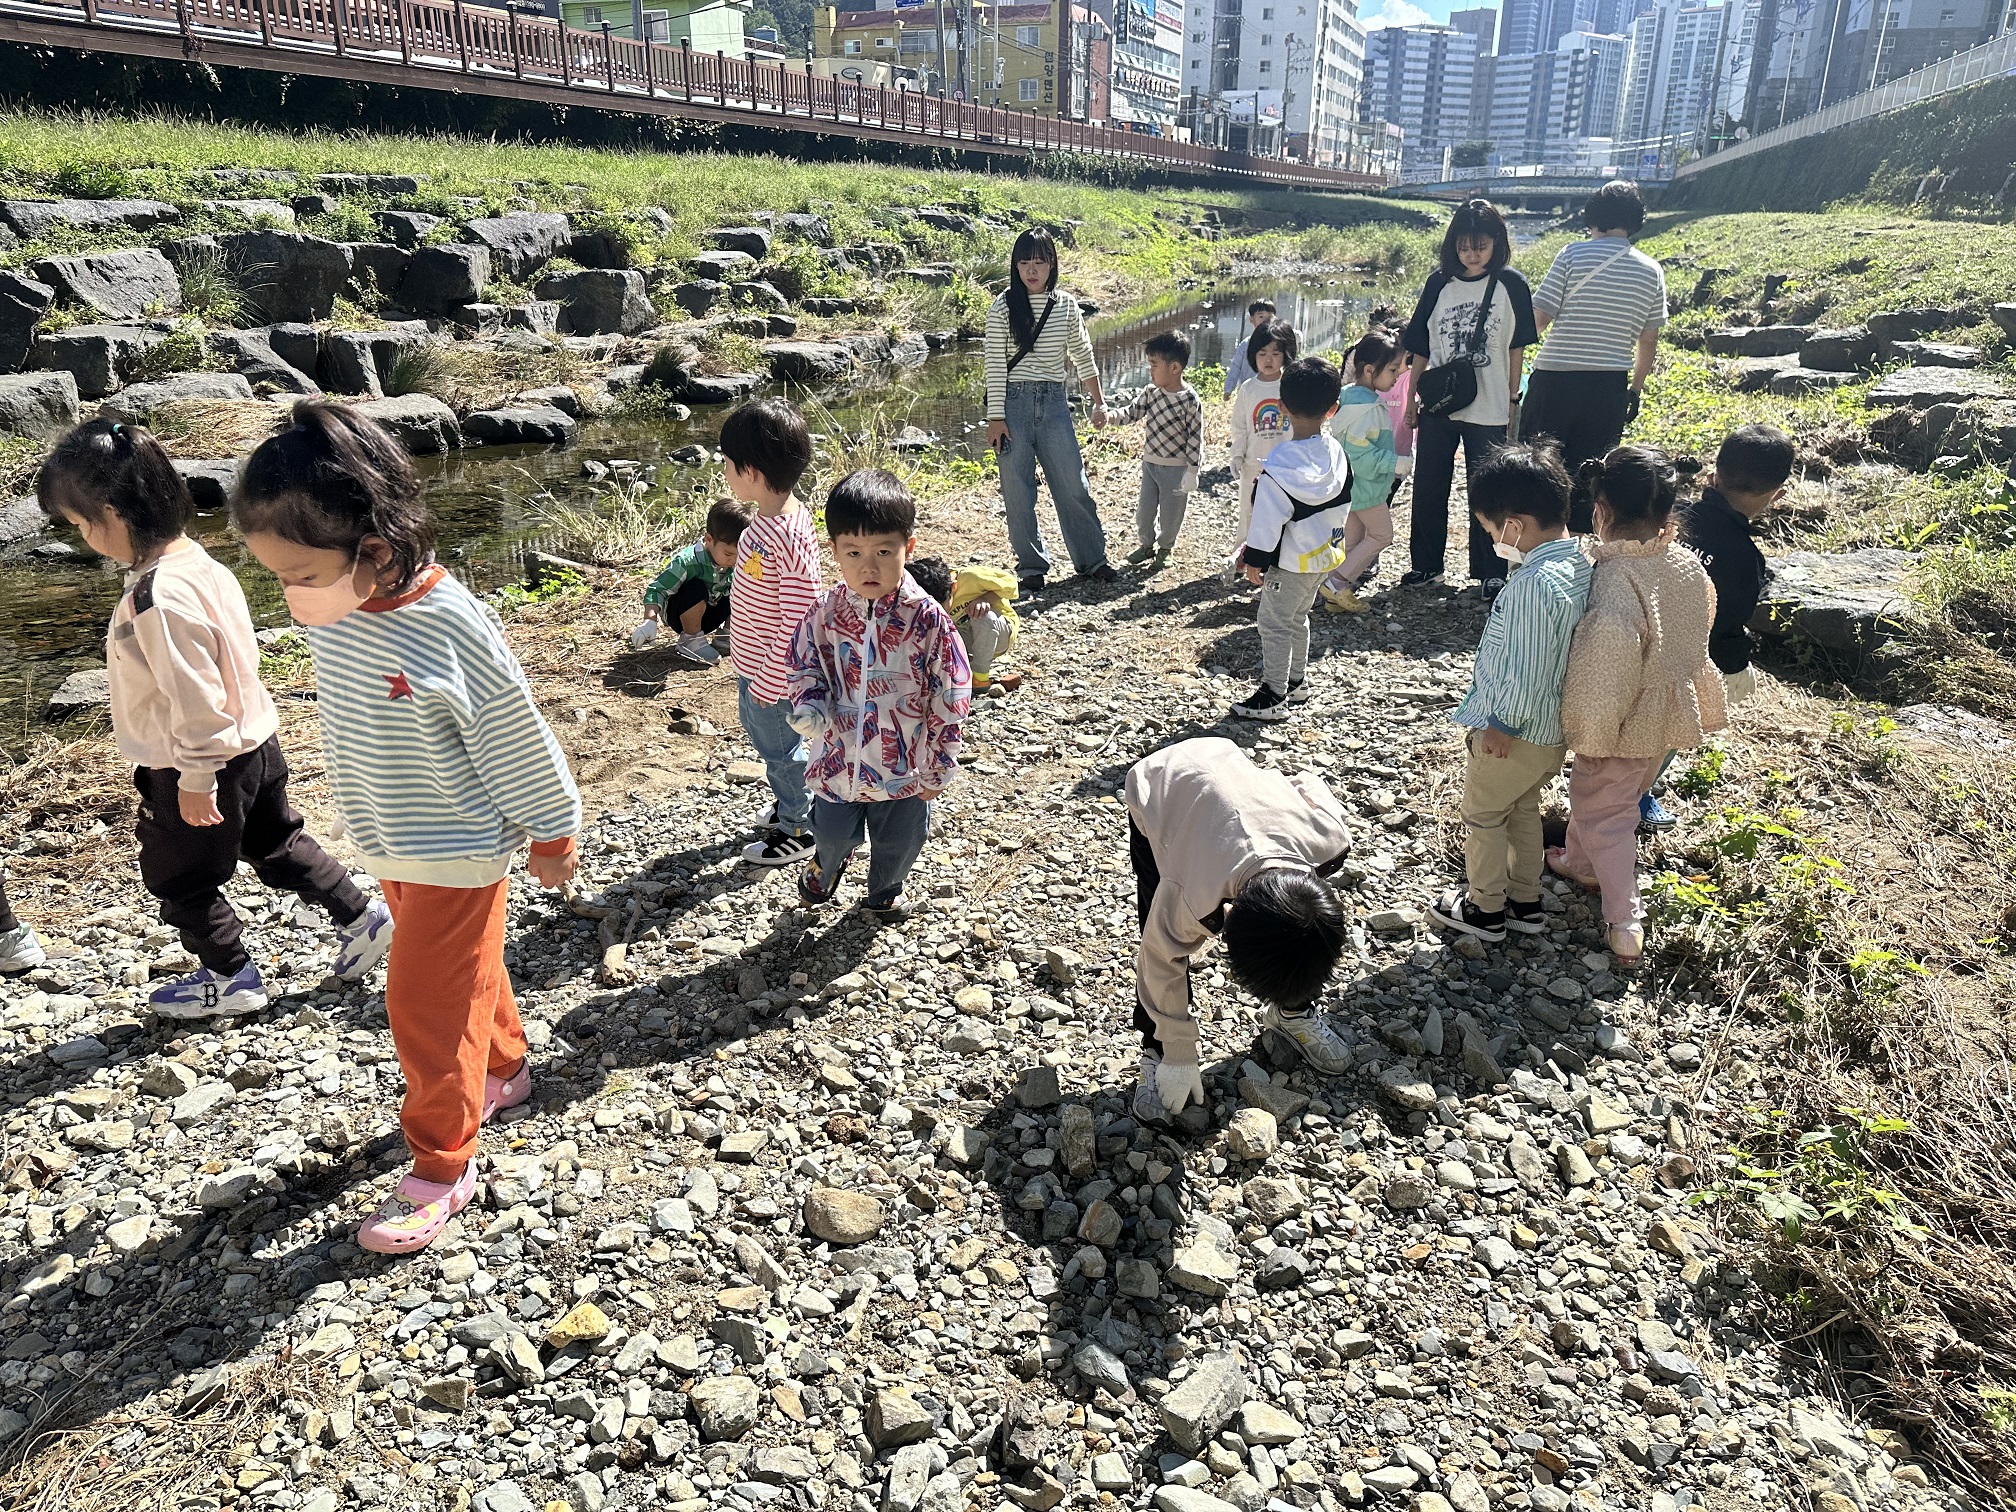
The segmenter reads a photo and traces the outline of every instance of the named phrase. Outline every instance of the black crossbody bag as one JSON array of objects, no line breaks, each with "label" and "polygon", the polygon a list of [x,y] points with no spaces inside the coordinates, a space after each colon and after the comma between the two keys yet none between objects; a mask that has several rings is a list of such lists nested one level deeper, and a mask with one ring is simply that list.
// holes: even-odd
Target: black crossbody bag
[{"label": "black crossbody bag", "polygon": [[1490,357],[1484,349],[1490,309],[1498,282],[1498,272],[1493,270],[1478,308],[1476,323],[1465,350],[1447,362],[1427,369],[1422,375],[1418,389],[1420,413],[1440,417],[1459,412],[1475,402],[1478,392],[1477,370],[1489,363]]},{"label": "black crossbody bag", "polygon": [[1017,365],[1030,354],[1038,343],[1057,302],[1057,297],[1054,292],[1050,296],[1043,311],[1034,328],[1027,346],[1019,346],[1007,359],[1005,371],[1011,374]]}]

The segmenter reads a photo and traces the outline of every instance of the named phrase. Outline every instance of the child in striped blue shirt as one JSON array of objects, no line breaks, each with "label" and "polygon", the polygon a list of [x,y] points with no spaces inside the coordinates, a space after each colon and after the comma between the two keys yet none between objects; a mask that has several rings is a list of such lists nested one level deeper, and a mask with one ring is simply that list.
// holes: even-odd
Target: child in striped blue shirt
[{"label": "child in striped blue shirt", "polygon": [[1469,485],[1470,506],[1508,568],[1507,585],[1493,603],[1474,662],[1471,688],[1450,718],[1468,729],[1463,809],[1468,890],[1449,889],[1430,905],[1429,916],[1444,927],[1489,942],[1503,941],[1508,929],[1536,934],[1546,929],[1539,891],[1545,857],[1539,797],[1566,757],[1560,707],[1571,639],[1586,606],[1591,566],[1567,528],[1571,484],[1556,447],[1550,442],[1500,447],[1480,463]]},{"label": "child in striped blue shirt", "polygon": [[414,1167],[358,1234],[361,1247],[380,1253],[411,1253],[430,1243],[474,1194],[479,1127],[493,1114],[530,1098],[527,1046],[502,955],[512,856],[529,841],[532,877],[555,889],[572,878],[581,807],[574,779],[492,612],[432,559],[433,534],[409,458],[391,434],[347,405],[302,403],[292,428],[265,441],[249,458],[230,508],[251,554],[276,575],[313,652],[326,767],[336,809],[395,916],[385,1006],[407,1088],[400,1118]]}]

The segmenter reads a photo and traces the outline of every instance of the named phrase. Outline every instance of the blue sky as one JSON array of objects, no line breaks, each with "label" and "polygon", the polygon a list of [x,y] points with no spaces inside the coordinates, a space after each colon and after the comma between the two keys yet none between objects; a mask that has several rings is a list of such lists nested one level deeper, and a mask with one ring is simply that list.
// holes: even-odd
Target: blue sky
[{"label": "blue sky", "polygon": [[1448,0],[1431,0],[1424,5],[1411,0],[1361,0],[1360,21],[1369,32],[1383,26],[1434,23],[1445,23],[1451,10],[1474,8],[1479,4],[1492,4],[1492,0],[1459,0],[1452,6]]}]

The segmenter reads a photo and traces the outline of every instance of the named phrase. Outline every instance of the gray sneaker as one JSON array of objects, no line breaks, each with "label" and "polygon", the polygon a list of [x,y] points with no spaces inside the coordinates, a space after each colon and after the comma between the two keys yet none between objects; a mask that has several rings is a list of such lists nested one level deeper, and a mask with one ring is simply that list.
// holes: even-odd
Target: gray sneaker
[{"label": "gray sneaker", "polygon": [[1300,1060],[1323,1075],[1339,1075],[1350,1069],[1354,1059],[1352,1049],[1338,1035],[1325,1014],[1314,1010],[1300,1014],[1287,1014],[1270,1005],[1263,1021],[1263,1042],[1278,1059]]},{"label": "gray sneaker", "polygon": [[1166,1123],[1168,1114],[1160,1098],[1156,1083],[1156,1073],[1160,1063],[1159,1056],[1144,1052],[1141,1058],[1139,1082],[1132,1096],[1131,1111],[1136,1122],[1143,1125]]}]

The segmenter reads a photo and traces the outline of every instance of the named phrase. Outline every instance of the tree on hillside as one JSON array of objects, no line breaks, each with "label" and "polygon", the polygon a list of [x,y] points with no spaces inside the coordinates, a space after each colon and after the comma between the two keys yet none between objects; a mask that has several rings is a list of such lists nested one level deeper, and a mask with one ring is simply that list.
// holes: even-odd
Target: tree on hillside
[{"label": "tree on hillside", "polygon": [[1485,166],[1494,144],[1488,141],[1474,141],[1454,145],[1451,149],[1451,167],[1472,168]]},{"label": "tree on hillside", "polygon": [[752,30],[764,26],[775,26],[787,59],[803,59],[810,43],[812,22],[812,0],[759,0],[751,7],[746,25]]}]

